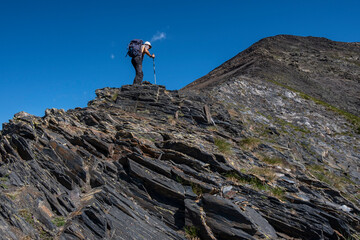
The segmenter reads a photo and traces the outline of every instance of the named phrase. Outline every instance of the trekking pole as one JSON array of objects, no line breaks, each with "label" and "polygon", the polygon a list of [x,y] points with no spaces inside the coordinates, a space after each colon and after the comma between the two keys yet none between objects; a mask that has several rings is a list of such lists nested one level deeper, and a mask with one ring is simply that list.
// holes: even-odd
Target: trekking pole
[{"label": "trekking pole", "polygon": [[155,65],[155,60],[153,57],[153,62],[154,74],[155,86],[156,84],[156,78]]}]

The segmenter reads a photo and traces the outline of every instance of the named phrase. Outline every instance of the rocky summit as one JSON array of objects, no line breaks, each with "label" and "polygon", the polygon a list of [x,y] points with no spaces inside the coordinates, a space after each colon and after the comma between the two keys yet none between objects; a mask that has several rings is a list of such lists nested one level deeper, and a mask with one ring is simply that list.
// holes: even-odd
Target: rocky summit
[{"label": "rocky summit", "polygon": [[192,239],[360,239],[360,139],[357,116],[336,107],[287,85],[248,75],[225,74],[219,82],[209,77],[203,78],[199,86],[178,91],[168,91],[164,86],[145,83],[141,85],[126,85],[119,88],[105,88],[96,90],[96,98],[88,103],[87,107],[68,110],[46,109],[44,117],[37,117],[24,112],[17,113],[13,119],[3,125],[0,137],[0,239]]},{"label": "rocky summit", "polygon": [[227,81],[232,78],[248,77],[274,83],[302,93],[360,117],[360,42],[353,43],[337,42],[325,38],[313,37],[305,37],[286,35],[273,36],[261,40],[215,69],[205,76],[188,85],[183,89],[198,89],[207,88]]}]

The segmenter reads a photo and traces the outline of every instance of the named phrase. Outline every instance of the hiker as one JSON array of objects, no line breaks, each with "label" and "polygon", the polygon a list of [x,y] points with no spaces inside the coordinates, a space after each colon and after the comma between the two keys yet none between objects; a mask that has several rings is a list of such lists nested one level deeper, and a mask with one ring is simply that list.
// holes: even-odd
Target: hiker
[{"label": "hiker", "polygon": [[132,58],[131,62],[135,69],[136,73],[136,75],[134,79],[133,84],[141,84],[143,79],[142,62],[145,54],[152,58],[155,58],[155,54],[151,55],[149,51],[152,47],[150,42],[146,41],[143,45],[143,41],[138,39],[133,39],[130,43],[128,47],[128,52],[127,54]]}]

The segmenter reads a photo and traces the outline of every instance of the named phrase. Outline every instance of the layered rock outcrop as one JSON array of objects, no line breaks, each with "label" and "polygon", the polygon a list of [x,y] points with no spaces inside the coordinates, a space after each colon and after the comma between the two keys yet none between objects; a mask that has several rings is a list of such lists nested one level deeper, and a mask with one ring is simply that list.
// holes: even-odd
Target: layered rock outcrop
[{"label": "layered rock outcrop", "polygon": [[[97,98],[89,102],[88,107],[69,110],[47,109],[44,117],[36,117],[23,112],[18,114],[8,123],[4,124],[0,139],[0,207],[1,235],[3,239],[226,239],[347,239],[358,236],[360,230],[359,203],[359,137],[341,116],[337,116],[308,99],[302,99],[296,92],[251,81],[235,80],[201,94],[166,90],[164,86],[154,85],[124,86],[120,88],[104,88],[96,91]],[[307,116],[301,116],[299,112],[309,111]],[[350,164],[345,172],[346,163]]]}]

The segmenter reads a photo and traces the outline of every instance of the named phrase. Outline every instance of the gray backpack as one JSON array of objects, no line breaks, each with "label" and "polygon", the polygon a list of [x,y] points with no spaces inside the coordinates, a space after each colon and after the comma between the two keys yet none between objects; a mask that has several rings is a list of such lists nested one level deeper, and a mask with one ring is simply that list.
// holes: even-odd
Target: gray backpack
[{"label": "gray backpack", "polygon": [[128,50],[127,55],[128,55],[133,58],[134,57],[139,56],[141,53],[141,47],[143,44],[143,40],[139,39],[133,39],[135,40],[131,40],[131,41],[128,45]]}]

